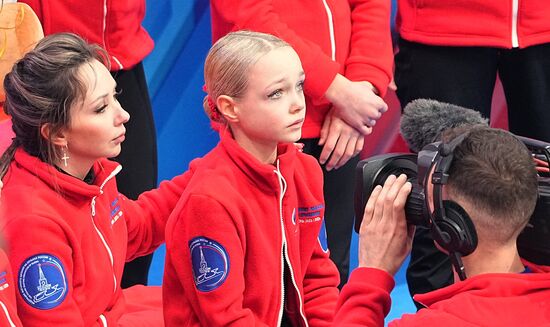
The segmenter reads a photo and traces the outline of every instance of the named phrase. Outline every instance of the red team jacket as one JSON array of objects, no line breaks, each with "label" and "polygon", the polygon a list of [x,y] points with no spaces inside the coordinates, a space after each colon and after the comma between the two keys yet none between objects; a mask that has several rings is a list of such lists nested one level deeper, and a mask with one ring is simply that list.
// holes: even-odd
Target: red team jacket
[{"label": "red team jacket", "polygon": [[12,270],[7,257],[4,251],[0,249],[0,327],[19,327],[23,326],[17,315],[16,302],[15,298],[16,294],[14,280]]},{"label": "red team jacket", "polygon": [[[431,326],[460,327],[489,326],[509,327],[526,326],[550,326],[550,267],[527,264],[532,272],[520,274],[506,273],[495,273],[478,275],[444,288],[424,294],[415,295],[415,300],[428,307],[420,310],[415,314],[405,314],[402,318],[389,323],[389,327],[410,326],[426,327]],[[335,326],[384,326],[384,317],[388,314],[391,303],[390,293],[394,285],[394,279],[384,271],[370,268],[357,268],[351,275],[349,282],[344,287],[338,302],[338,312],[335,318]]]},{"label": "red team jacket", "polygon": [[[451,46],[479,46],[509,48],[516,47],[522,48],[534,45],[550,42],[550,7],[547,0],[419,0],[398,0],[397,26],[400,34],[406,40],[430,45]],[[517,3],[517,8],[512,4]]]},{"label": "red team jacket", "polygon": [[58,171],[53,167],[19,149],[7,173],[3,179],[4,185],[0,207],[1,231],[5,238],[9,259],[16,276],[18,313],[25,326],[117,326],[118,319],[125,313],[125,301],[120,286],[124,263],[138,256],[150,253],[164,241],[164,230],[166,221],[187,183],[189,174],[179,176],[168,182],[163,182],[158,189],[142,194],[137,201],[131,201],[117,191],[115,176],[121,166],[107,159],[98,161],[93,168],[97,177],[92,185]]},{"label": "red team jacket", "polygon": [[82,0],[76,1],[38,0],[18,0],[22,2],[27,3],[36,13],[42,24],[45,35],[61,32],[72,32],[78,34],[90,43],[100,44],[109,54],[111,63],[111,70],[128,69],[140,62],[151,52],[154,46],[154,42],[147,32],[141,25],[145,12],[145,0],[94,0],[86,1]]},{"label": "red team jacket", "polygon": [[247,29],[276,35],[289,43],[299,55],[306,77],[304,88],[306,99],[307,114],[302,130],[302,138],[318,138],[322,124],[330,106],[324,94],[338,72],[353,81],[369,81],[384,95],[392,76],[393,55],[390,34],[390,1],[384,0],[302,0],[298,1],[278,0],[211,0],[212,33],[214,42],[229,32],[234,30]]},{"label": "red team jacket", "polygon": [[[228,133],[222,131],[222,141],[206,156],[193,162],[194,175],[167,224],[167,251],[163,291],[165,326],[277,326],[283,312],[283,298],[286,298],[287,314],[296,326],[327,326],[331,324],[337,298],[338,272],[319,242],[318,238],[324,214],[324,207],[321,169],[314,158],[298,152],[292,144],[280,145],[276,166],[261,163],[237,144]],[[290,266],[285,282],[287,288],[282,289],[284,265]]]}]

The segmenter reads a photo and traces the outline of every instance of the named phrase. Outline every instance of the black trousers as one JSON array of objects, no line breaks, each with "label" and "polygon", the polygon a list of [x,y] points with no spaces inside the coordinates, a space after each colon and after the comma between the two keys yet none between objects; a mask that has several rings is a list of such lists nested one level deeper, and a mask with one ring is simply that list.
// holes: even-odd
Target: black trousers
[{"label": "black trousers", "polygon": [[[339,271],[340,277],[340,289],[347,281],[349,272],[350,258],[350,247],[354,221],[353,197],[355,182],[355,169],[360,157],[356,156],[348,161],[345,165],[339,168],[328,171],[322,166],[324,178],[325,220],[325,224],[327,236],[327,241],[330,252],[330,258],[336,265]],[[310,154],[317,158],[320,156],[322,149],[318,144],[319,139],[303,139],[299,141],[304,143],[304,153]]]},{"label": "black trousers", "polygon": [[[122,146],[121,154],[114,159],[121,164],[123,168],[116,178],[119,191],[131,199],[136,199],[140,194],[157,186],[157,157],[156,132],[148,90],[142,63],[140,63],[129,70],[116,71],[112,73],[117,83],[117,90],[121,92],[118,98],[122,106],[130,115],[130,119],[126,125],[126,138]],[[134,260],[126,264],[121,284],[123,288],[138,284],[147,285],[148,273],[152,258],[152,254]]]},{"label": "black trousers", "polygon": [[512,133],[550,142],[550,91],[550,44],[544,44],[521,49],[504,49],[477,47],[451,47],[429,46],[406,41],[402,39],[399,42],[399,51],[395,58],[395,80],[398,87],[397,94],[402,106],[417,98],[429,98],[459,105],[479,111],[486,117],[490,117],[491,103],[497,72],[502,83],[508,108],[509,128]]},{"label": "black trousers", "polygon": [[[521,49],[503,49],[480,47],[454,47],[430,46],[399,39],[399,51],[395,58],[395,80],[398,87],[397,94],[403,108],[411,101],[418,98],[429,98],[454,104],[477,110],[486,117],[490,117],[491,101],[497,74],[501,80],[506,98],[510,131],[516,134],[550,142],[550,67],[550,43]],[[407,270],[407,281],[411,295],[423,293],[449,285],[453,282],[452,270],[448,257],[436,249],[428,230],[417,228],[412,250],[410,263]]]}]

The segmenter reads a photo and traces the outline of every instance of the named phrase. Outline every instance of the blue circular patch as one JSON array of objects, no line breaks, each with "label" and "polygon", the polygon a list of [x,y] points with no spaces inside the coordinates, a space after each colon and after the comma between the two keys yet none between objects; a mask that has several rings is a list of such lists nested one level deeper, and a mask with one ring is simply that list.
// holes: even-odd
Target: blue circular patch
[{"label": "blue circular patch", "polygon": [[192,264],[193,275],[196,287],[199,291],[206,292],[215,290],[223,284],[229,272],[229,257],[226,251],[222,245],[215,241],[204,237],[197,237],[189,241],[189,245]]},{"label": "blue circular patch", "polygon": [[66,276],[63,265],[57,257],[47,254],[38,254],[27,259],[23,262],[19,270],[18,277],[19,282],[18,285],[19,291],[24,300],[31,306],[37,309],[46,310],[54,308],[63,302],[67,294],[67,283]]}]

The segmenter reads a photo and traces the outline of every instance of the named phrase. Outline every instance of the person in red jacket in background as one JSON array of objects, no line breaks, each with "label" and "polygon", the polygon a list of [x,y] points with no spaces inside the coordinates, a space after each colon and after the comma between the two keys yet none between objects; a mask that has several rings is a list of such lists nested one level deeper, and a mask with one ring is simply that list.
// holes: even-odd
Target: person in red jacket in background
[{"label": "person in red jacket in background", "polygon": [[[17,315],[16,294],[13,273],[6,254],[4,250],[0,248],[0,326],[5,327],[19,327],[24,326]],[[1,188],[1,182],[0,184],[0,190]]]},{"label": "person in red jacket in background", "polygon": [[[16,296],[12,269],[5,252],[0,247],[0,326],[5,327],[19,327],[23,326],[17,315]],[[2,181],[0,181],[0,204],[1,202],[1,191],[3,187]]]},{"label": "person in red jacket in background", "polygon": [[4,110],[11,116],[15,138],[0,160],[0,175],[4,184],[0,206],[0,229],[5,238],[10,262],[16,274],[18,316],[26,326],[163,326],[161,287],[134,286],[123,291],[120,284],[125,262],[153,251],[164,241],[165,224],[187,184],[189,174],[178,176],[171,181],[161,183],[159,188],[142,194],[136,201],[130,200],[118,192],[115,178],[122,166],[105,158],[117,156],[125,137],[125,124],[130,117],[117,100],[116,83],[108,69],[108,55],[98,45],[90,45],[75,34],[63,33],[47,36],[31,51],[16,63],[3,82],[6,95]]},{"label": "person in red jacket in background", "polygon": [[300,137],[305,115],[303,87],[305,75],[297,54],[287,43],[269,34],[246,31],[229,33],[216,42],[210,50],[205,63],[206,112],[214,123],[219,126],[221,142],[204,157],[193,162],[194,174],[167,224],[167,251],[163,289],[164,312],[166,326],[305,326],[329,326],[332,320],[338,292],[338,271],[319,241],[324,209],[321,168],[314,158],[298,151],[294,144]]},{"label": "person in red jacket in background", "polygon": [[[107,51],[111,74],[117,83],[118,100],[133,118],[126,124],[127,130],[125,142],[119,155],[114,159],[125,168],[117,176],[119,190],[130,199],[136,199],[140,194],[157,187],[157,154],[156,131],[150,98],[142,61],[153,49],[155,43],[142,25],[145,13],[146,0],[80,0],[76,1],[18,0],[31,6],[41,21],[45,35],[62,32],[75,33],[91,44],[98,44]],[[153,254],[134,259],[126,265],[122,281],[123,288],[138,284],[147,285],[148,273]]]},{"label": "person in red jacket in background", "polygon": [[[429,175],[426,195],[429,200],[430,211],[435,209],[432,219],[450,238],[443,237],[435,244],[447,255],[467,244],[470,248],[462,258],[462,269],[455,270],[455,283],[444,288],[415,296],[415,300],[424,306],[415,314],[406,314],[400,319],[390,322],[389,326],[544,326],[550,325],[550,267],[536,265],[521,260],[516,245],[517,237],[528,222],[536,204],[538,191],[538,178],[531,154],[522,142],[506,131],[484,127],[474,127],[469,130],[461,127],[447,132],[444,138],[454,150],[444,156],[451,159],[447,182],[438,191],[442,198],[437,198],[435,190],[437,179]],[[411,186],[403,175],[398,178],[389,177],[383,187],[377,185],[368,201],[360,231],[359,266],[351,275],[349,282],[341,291],[334,326],[382,326],[391,304],[390,293],[394,285],[393,275],[400,267],[411,248],[412,230],[407,226],[404,208]],[[477,242],[450,240],[457,235],[437,217],[438,205],[444,206],[445,221],[455,225],[454,230],[477,236]],[[459,275],[466,279],[459,282]]]},{"label": "person in red jacket in background", "polygon": [[[448,0],[398,0],[396,26],[400,37],[398,44],[399,51],[395,57],[395,81],[397,85],[397,95],[403,108],[411,101],[420,98],[428,98],[461,106],[479,111],[486,118],[490,118],[493,93],[497,74],[502,84],[507,105],[509,130],[514,134],[550,142],[550,130],[547,125],[550,120],[550,46],[550,7],[546,0],[464,0],[459,2]],[[423,293],[451,284],[453,276],[449,261],[434,247],[428,231],[420,227],[416,233],[407,278],[411,294]]]},{"label": "person in red jacket in background", "polygon": [[288,42],[299,55],[307,77],[304,87],[307,111],[300,142],[305,143],[304,152],[315,156],[323,166],[325,199],[326,203],[325,220],[328,244],[331,259],[336,263],[340,272],[341,286],[347,281],[349,269],[349,254],[354,214],[352,203],[355,168],[359,159],[357,155],[363,148],[365,135],[369,134],[377,119],[387,110],[387,106],[382,99],[392,78],[393,55],[390,32],[390,0],[308,0],[296,1],[274,0],[210,0],[213,42],[231,31],[245,29],[272,34]]}]

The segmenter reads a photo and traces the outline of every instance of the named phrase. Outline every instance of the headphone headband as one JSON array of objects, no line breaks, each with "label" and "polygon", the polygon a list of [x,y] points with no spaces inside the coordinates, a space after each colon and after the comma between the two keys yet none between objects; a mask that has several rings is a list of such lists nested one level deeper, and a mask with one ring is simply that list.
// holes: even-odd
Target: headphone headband
[{"label": "headphone headband", "polygon": [[[431,151],[432,159],[428,167],[420,167],[421,165],[425,166],[429,163],[425,158],[419,161],[419,174],[422,170],[425,188],[430,182],[433,186],[433,199],[434,211],[430,212],[431,224],[431,230],[435,241],[448,252],[452,263],[456,270],[461,280],[465,280],[466,276],[462,262],[461,257],[472,253],[477,245],[477,234],[474,226],[466,211],[455,202],[443,199],[443,187],[448,181],[450,168],[454,158],[454,152],[457,146],[462,143],[469,134],[469,131],[458,136],[448,143],[437,142],[425,147],[426,151]],[[431,179],[427,180],[432,166],[434,168]],[[422,153],[425,157],[429,156],[429,152]],[[424,194],[429,194],[426,188]],[[421,154],[418,155],[420,160]]]}]

